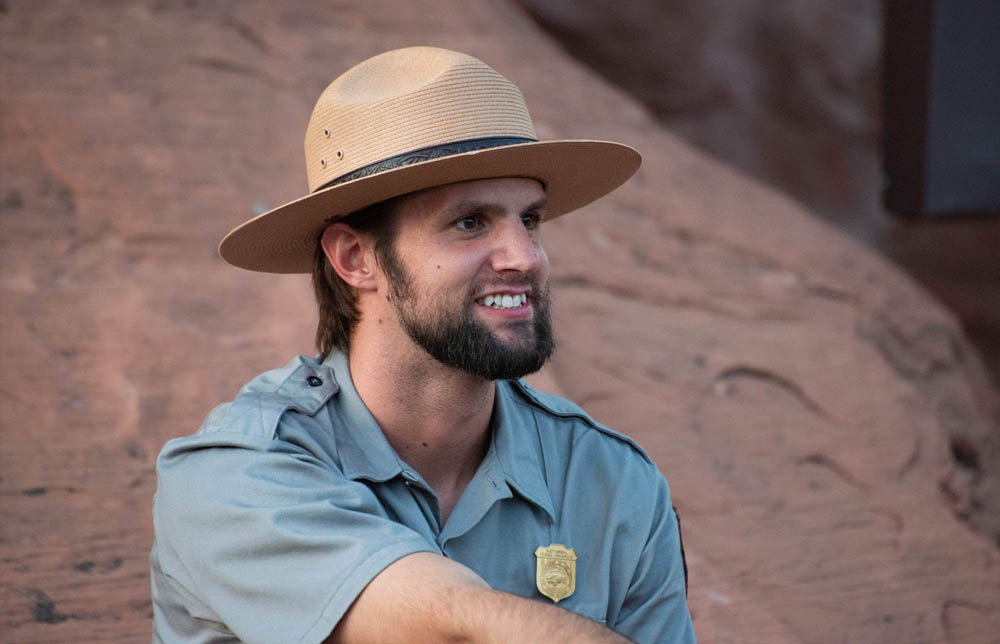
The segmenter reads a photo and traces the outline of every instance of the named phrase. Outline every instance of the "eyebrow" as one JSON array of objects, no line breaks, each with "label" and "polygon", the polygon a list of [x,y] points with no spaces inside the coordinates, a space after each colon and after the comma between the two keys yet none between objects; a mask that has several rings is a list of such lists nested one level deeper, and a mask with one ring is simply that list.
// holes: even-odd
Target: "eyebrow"
[{"label": "eyebrow", "polygon": [[[460,202],[450,209],[451,216],[458,216],[465,213],[476,212],[481,212],[494,215],[503,213],[506,209],[504,205],[498,202],[474,200],[466,200]],[[545,211],[547,208],[547,200],[544,196],[529,205],[521,212],[528,212],[533,210],[540,211]]]}]

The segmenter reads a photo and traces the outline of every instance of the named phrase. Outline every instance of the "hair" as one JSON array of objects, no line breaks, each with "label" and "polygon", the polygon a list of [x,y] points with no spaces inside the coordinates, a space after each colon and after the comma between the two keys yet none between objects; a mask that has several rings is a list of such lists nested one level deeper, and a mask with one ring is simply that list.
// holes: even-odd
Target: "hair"
[{"label": "hair", "polygon": [[[314,258],[312,280],[319,311],[319,317],[315,340],[321,361],[335,350],[348,352],[352,330],[361,317],[357,305],[357,296],[355,288],[345,282],[332,266],[325,254],[321,242],[323,231],[318,234]],[[344,217],[328,220],[328,224],[345,223],[358,232],[369,237],[373,244],[376,262],[384,271],[387,266],[396,266],[393,249],[396,233],[396,214],[399,197],[369,205]]]}]

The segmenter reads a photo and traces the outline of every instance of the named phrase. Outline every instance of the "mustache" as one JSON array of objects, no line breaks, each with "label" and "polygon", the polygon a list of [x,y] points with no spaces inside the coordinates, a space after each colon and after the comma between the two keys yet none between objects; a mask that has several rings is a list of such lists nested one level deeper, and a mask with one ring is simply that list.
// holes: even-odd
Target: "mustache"
[{"label": "mustache", "polygon": [[536,272],[507,275],[499,274],[475,280],[471,285],[469,290],[472,295],[501,287],[514,287],[521,288],[526,287],[530,289],[533,296],[546,295],[548,291],[547,279],[543,284],[541,275]]}]

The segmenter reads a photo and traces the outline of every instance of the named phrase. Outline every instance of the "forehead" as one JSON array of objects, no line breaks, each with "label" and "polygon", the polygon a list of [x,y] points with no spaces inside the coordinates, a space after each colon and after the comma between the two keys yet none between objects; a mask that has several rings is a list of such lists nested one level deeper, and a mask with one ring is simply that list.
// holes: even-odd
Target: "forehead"
[{"label": "forehead", "polygon": [[463,210],[487,207],[504,211],[520,213],[530,208],[543,208],[545,194],[543,185],[535,179],[519,177],[498,178],[468,181],[429,188],[409,195],[400,203],[398,213],[401,219],[416,217],[426,219],[430,215],[448,216],[453,215],[460,216]]}]

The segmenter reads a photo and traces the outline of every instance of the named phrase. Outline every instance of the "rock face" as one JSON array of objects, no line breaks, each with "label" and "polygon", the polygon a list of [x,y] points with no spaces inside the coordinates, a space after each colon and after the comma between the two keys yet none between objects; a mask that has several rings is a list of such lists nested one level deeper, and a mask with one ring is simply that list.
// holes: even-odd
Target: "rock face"
[{"label": "rock face", "polygon": [[576,3],[569,0],[518,0],[542,25],[557,35],[573,55],[590,64],[601,74],[635,95],[677,134],[760,179],[779,186],[826,215],[859,232],[872,232],[881,192],[879,145],[881,2],[877,0],[831,3],[815,0],[778,3],[756,0],[734,3],[716,0],[639,0],[628,3]]},{"label": "rock face", "polygon": [[641,100],[668,129],[722,160],[794,196],[815,212],[897,262],[955,312],[992,371],[995,382],[1000,382],[1000,267],[996,250],[1000,241],[1000,213],[991,218],[912,222],[892,217],[882,208],[883,173],[881,167],[881,68],[884,0],[831,3],[821,0],[720,2],[716,0],[636,0],[627,3],[577,2],[570,0],[516,0],[576,58]]},{"label": "rock face", "polygon": [[306,278],[243,273],[219,261],[213,247],[227,230],[257,212],[305,193],[300,141],[314,98],[336,74],[369,55],[398,46],[428,42],[477,54],[523,87],[541,137],[594,137],[630,142],[645,154],[643,170],[612,197],[545,227],[556,295],[557,357],[537,380],[574,398],[598,418],[638,438],[666,473],[684,525],[696,630],[702,642],[991,642],[1000,630],[1000,557],[996,545],[998,396],[953,318],[895,268],[827,227],[792,201],[701,155],[661,128],[644,109],[570,59],[514,6],[498,2],[445,3],[270,3],[259,0],[231,5],[145,2],[79,9],[75,3],[6,2],[0,8],[0,140],[0,290],[3,360],[0,376],[0,641],[148,641],[150,612],[148,573],[154,457],[165,439],[194,431],[207,411],[258,372],[311,349],[313,306]]}]

